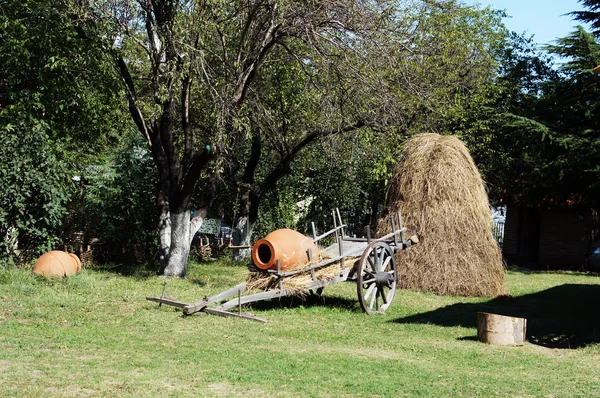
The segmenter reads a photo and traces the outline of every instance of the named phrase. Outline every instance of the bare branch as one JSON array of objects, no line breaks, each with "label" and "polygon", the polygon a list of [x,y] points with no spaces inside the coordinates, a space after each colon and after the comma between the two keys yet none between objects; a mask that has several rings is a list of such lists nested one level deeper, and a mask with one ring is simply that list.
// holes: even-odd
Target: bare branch
[{"label": "bare branch", "polygon": [[139,130],[146,139],[152,149],[153,143],[148,130],[145,119],[138,105],[135,86],[127,65],[121,56],[116,56],[116,63],[122,80],[124,84],[129,105],[130,112],[135,123]]},{"label": "bare branch", "polygon": [[232,104],[234,109],[238,107],[244,100],[250,82],[256,73],[257,69],[263,61],[266,55],[276,42],[277,38],[276,36],[277,30],[281,27],[281,23],[276,20],[278,14],[277,10],[278,10],[277,4],[272,6],[271,12],[270,25],[262,40],[261,45],[256,54],[254,54],[242,60],[240,64],[244,66],[244,68],[237,81],[232,100]]},{"label": "bare branch", "polygon": [[306,132],[292,148],[290,149],[288,153],[280,162],[265,178],[256,191],[259,196],[265,192],[273,188],[280,179],[291,172],[291,164],[302,149],[318,138],[329,136],[336,134],[346,133],[354,131],[366,126],[361,120],[351,125],[346,126],[342,128],[326,131],[320,131]]}]

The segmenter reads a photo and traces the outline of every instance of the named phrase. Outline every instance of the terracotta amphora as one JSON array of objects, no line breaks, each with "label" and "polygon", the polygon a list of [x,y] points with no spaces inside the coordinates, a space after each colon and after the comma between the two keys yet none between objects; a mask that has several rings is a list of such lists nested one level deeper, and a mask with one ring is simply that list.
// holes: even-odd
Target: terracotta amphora
[{"label": "terracotta amphora", "polygon": [[296,231],[289,229],[280,229],[270,233],[264,238],[257,241],[252,248],[252,258],[254,265],[261,269],[277,269],[277,259],[279,259],[281,270],[287,270],[299,264],[309,264],[308,249],[312,250],[313,264],[318,262],[318,247],[313,243],[312,239]]},{"label": "terracotta amphora", "polygon": [[74,254],[70,254],[63,251],[51,251],[40,256],[34,265],[33,272],[36,275],[42,275],[48,277],[57,277],[70,276],[80,272],[81,270],[81,263],[78,257]]}]

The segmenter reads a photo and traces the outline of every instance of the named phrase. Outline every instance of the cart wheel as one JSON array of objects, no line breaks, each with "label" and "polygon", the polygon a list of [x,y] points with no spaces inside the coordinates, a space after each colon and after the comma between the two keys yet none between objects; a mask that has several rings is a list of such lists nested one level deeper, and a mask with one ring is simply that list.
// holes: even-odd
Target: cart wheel
[{"label": "cart wheel", "polygon": [[396,288],[396,263],[394,253],[390,246],[383,242],[373,242],[367,246],[360,259],[357,272],[357,291],[360,304],[362,308],[367,314],[382,313],[389,307],[393,299]]}]

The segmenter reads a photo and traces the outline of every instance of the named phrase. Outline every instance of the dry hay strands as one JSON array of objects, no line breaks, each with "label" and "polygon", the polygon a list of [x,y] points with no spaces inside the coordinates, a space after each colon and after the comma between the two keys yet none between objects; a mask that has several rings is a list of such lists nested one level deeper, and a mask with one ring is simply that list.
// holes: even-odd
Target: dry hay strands
[{"label": "dry hay strands", "polygon": [[[398,253],[398,286],[403,288],[422,289],[445,295],[478,296],[495,296],[505,294],[504,273],[501,252],[491,233],[491,209],[483,180],[464,144],[455,137],[429,133],[418,135],[408,141],[396,167],[389,188],[387,202],[387,213],[400,212],[410,234],[416,233],[421,241],[416,246]],[[378,223],[378,235],[391,231],[388,218],[384,217]]]},{"label": "dry hay strands", "polygon": [[[264,291],[279,287],[279,278],[275,275],[262,271],[251,272],[246,284],[248,290],[262,290]],[[302,294],[308,287],[313,280],[310,270],[291,276],[282,278],[282,288],[288,290],[292,291],[296,294]],[[341,270],[339,262],[335,262],[329,265],[321,267],[315,270],[314,274],[315,280],[325,281],[332,280],[339,276]],[[287,272],[302,269],[308,267],[308,264],[299,264],[285,271]],[[352,258],[347,258],[344,263],[345,267],[352,267],[357,260]]]}]

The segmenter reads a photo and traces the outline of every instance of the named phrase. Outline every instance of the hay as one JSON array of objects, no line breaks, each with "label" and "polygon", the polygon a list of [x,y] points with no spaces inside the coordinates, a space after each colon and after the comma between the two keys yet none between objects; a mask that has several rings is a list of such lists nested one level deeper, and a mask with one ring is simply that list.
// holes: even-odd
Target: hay
[{"label": "hay", "polygon": [[[246,285],[248,290],[259,290],[266,291],[274,288],[278,288],[278,277],[263,271],[250,272]],[[307,288],[312,281],[312,276],[310,271],[306,271],[292,276],[283,278],[282,281],[282,288],[293,291],[296,294],[302,294]],[[339,276],[341,270],[339,261],[315,270],[315,279],[322,281],[331,280]],[[299,264],[285,271],[287,272],[302,269],[308,267],[308,264]],[[346,258],[344,265],[351,268],[357,260],[353,258]],[[327,258],[320,258],[321,261]]]},{"label": "hay", "polygon": [[[418,245],[397,254],[398,287],[427,290],[444,295],[481,296],[495,296],[505,294],[504,273],[501,252],[491,233],[491,211],[484,183],[468,151],[462,142],[454,137],[428,133],[416,136],[408,141],[394,172],[386,201],[388,213],[400,211],[409,234],[416,233],[420,241]],[[378,222],[378,237],[392,230],[386,216]]]}]

